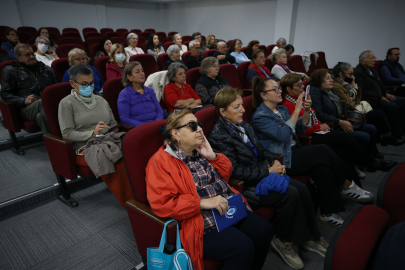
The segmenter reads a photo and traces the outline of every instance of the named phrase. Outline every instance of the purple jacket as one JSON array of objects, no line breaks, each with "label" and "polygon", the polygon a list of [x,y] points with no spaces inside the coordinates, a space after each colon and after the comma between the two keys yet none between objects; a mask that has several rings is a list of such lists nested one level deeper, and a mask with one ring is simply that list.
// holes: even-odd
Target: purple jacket
[{"label": "purple jacket", "polygon": [[136,127],[142,124],[154,121],[163,119],[163,111],[157,99],[153,89],[145,86],[143,86],[145,92],[143,95],[138,92],[134,90],[132,86],[128,86],[121,91],[119,95],[117,103],[119,116],[122,123]]}]

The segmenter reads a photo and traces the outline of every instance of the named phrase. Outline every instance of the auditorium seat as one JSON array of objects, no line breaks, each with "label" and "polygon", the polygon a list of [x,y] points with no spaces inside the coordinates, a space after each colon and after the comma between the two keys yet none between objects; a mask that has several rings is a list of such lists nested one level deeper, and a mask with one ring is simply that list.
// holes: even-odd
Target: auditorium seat
[{"label": "auditorium seat", "polygon": [[82,31],[83,35],[85,36],[86,33],[91,33],[89,32],[98,33],[98,30],[96,28],[86,27],[87,28],[83,28]]},{"label": "auditorium seat", "polygon": [[80,34],[79,30],[76,28],[64,28],[62,32],[62,34],[65,32],[76,32]]},{"label": "auditorium seat", "polygon": [[266,46],[264,45],[259,45],[258,48],[259,49],[264,51],[265,55],[266,58],[268,55],[267,53]]},{"label": "auditorium seat", "polygon": [[120,35],[121,36],[125,38],[127,37],[130,32],[129,31],[127,32],[123,32],[119,33]]},{"label": "auditorium seat", "polygon": [[33,27],[27,26],[22,26],[17,28],[17,32],[24,32],[28,33],[31,37],[32,38],[37,36],[37,29]]},{"label": "auditorium seat", "polygon": [[195,67],[197,68],[194,68],[187,70],[186,75],[186,83],[190,85],[191,86],[194,91],[195,89],[196,84],[200,77],[201,76],[199,72],[200,67]]},{"label": "auditorium seat", "polygon": [[167,36],[172,36],[178,33],[178,31],[173,31],[169,32]]},{"label": "auditorium seat", "polygon": [[167,41],[169,42],[165,42],[163,46],[164,46],[165,51],[167,51],[168,48],[172,45],[173,45],[173,42],[171,41]]},{"label": "auditorium seat", "polygon": [[227,43],[228,50],[230,48],[231,44],[233,41],[234,40],[228,40]]},{"label": "auditorium seat", "polygon": [[103,36],[105,36],[105,33],[109,32],[113,32],[115,31],[111,28],[104,28],[100,29],[100,34]]},{"label": "auditorium seat", "polygon": [[374,67],[373,67],[376,71],[379,77],[380,77],[380,65],[382,61],[383,60],[376,60],[375,63]]},{"label": "auditorium seat", "polygon": [[143,31],[139,29],[132,29],[129,31],[138,35]]},{"label": "auditorium seat", "polygon": [[96,53],[100,50],[99,45],[99,43],[95,44],[93,44],[89,46],[88,45],[88,49],[89,55],[88,55],[93,62],[94,63]]},{"label": "auditorium seat", "polygon": [[118,44],[126,43],[126,38],[125,38],[121,36],[116,36],[118,37],[111,37],[111,40],[113,44],[120,43]]},{"label": "auditorium seat", "polygon": [[318,64],[319,69],[329,69],[326,61],[325,54],[324,52],[320,51],[319,51],[315,53],[319,54],[318,55],[317,66]]},{"label": "auditorium seat", "polygon": [[85,40],[87,48],[88,48],[93,45],[95,44],[99,45],[100,41],[103,38],[100,36],[95,36],[91,37],[86,38],[86,40]]},{"label": "auditorium seat", "polygon": [[[165,32],[156,32],[155,34],[159,36],[160,37],[164,38],[164,40],[165,40],[167,36]],[[163,43],[165,42],[160,41]]]},{"label": "auditorium seat", "polygon": [[290,70],[297,72],[306,73],[305,67],[303,63],[302,56],[300,55],[294,55],[290,57],[287,62],[287,66],[288,66]]},{"label": "auditorium seat", "polygon": [[28,42],[32,37],[30,33],[29,32],[19,31],[16,33],[18,34],[18,38],[21,43],[28,43]]},{"label": "auditorium seat", "polygon": [[193,40],[192,36],[188,35],[184,35],[186,36],[182,36],[182,42],[189,41]]},{"label": "auditorium seat", "polygon": [[138,35],[139,36],[140,36],[144,38],[146,39],[144,40],[148,40],[150,35],[152,34],[149,32],[143,32]]},{"label": "auditorium seat", "polygon": [[167,36],[166,38],[166,42],[173,42],[172,39],[173,36]]},{"label": "auditorium seat", "polygon": [[97,58],[94,63],[94,67],[97,69],[100,74],[100,75],[104,82],[108,81],[107,80],[106,73],[106,63],[109,61],[110,57],[111,56],[103,56],[98,58]]},{"label": "auditorium seat", "polygon": [[[5,55],[9,55],[7,51],[5,49],[1,48],[0,49],[0,54]],[[1,76],[1,75],[0,74],[0,76]]]},{"label": "auditorium seat", "polygon": [[116,30],[116,34],[117,33],[121,35],[121,33],[124,33],[129,32],[128,29],[123,28],[119,28]]},{"label": "auditorium seat", "polygon": [[219,74],[228,81],[229,85],[229,86],[243,90],[243,95],[245,96],[252,95],[252,91],[249,89],[243,89],[242,85],[240,81],[236,67],[232,64],[222,64],[221,66],[220,64]]},{"label": "auditorium seat", "polygon": [[61,82],[65,73],[70,67],[68,60],[68,58],[61,58],[54,60],[51,65],[51,67],[54,71],[55,75],[60,83]]},{"label": "auditorium seat", "polygon": [[121,37],[119,33],[113,32],[107,32],[102,36],[107,36],[111,38],[116,37]]},{"label": "auditorium seat", "polygon": [[182,59],[186,66],[187,66],[187,62],[188,56],[189,56],[191,52],[189,51],[187,51],[183,53],[181,57],[182,57]]},{"label": "auditorium seat", "polygon": [[[103,91],[105,100],[109,103],[110,107],[116,121],[120,122],[117,103],[120,92],[125,88],[122,83],[122,77],[117,77],[106,81],[103,87]],[[134,127],[127,125],[126,126],[125,124],[125,129],[128,131]]]},{"label": "auditorium seat", "polygon": [[247,47],[243,47],[242,46],[241,51],[246,54],[246,51]]},{"label": "auditorium seat", "polygon": [[4,35],[4,31],[9,28],[11,27],[7,26],[0,26],[0,37],[6,37]]},{"label": "auditorium seat", "polygon": [[315,60],[315,57],[312,53],[310,56],[311,63],[308,69],[308,72],[306,73],[310,74],[314,72],[315,70],[319,69],[319,68]]},{"label": "auditorium seat", "polygon": [[251,63],[252,62],[243,62],[239,64],[237,68],[239,78],[242,85],[243,89],[252,89],[252,88],[249,83],[246,75],[247,73],[248,68]]},{"label": "auditorium seat", "polygon": [[166,70],[166,62],[170,59],[167,53],[163,53],[158,55],[158,64],[159,68],[161,71]]},{"label": "auditorium seat", "polygon": [[75,32],[64,32],[61,36],[60,38],[62,39],[63,38],[76,38],[82,40],[81,35],[79,33]]},{"label": "auditorium seat", "polygon": [[271,55],[271,53],[273,49],[276,45],[277,44],[273,44],[268,46],[267,45],[266,51],[267,55]]},{"label": "auditorium seat", "polygon": [[50,38],[57,44],[59,40],[60,36],[61,35],[56,34],[56,32],[49,32]]},{"label": "auditorium seat", "polygon": [[61,34],[59,29],[55,27],[44,27],[48,30],[49,34],[53,33],[58,37],[56,38],[60,38]]},{"label": "auditorium seat", "polygon": [[213,55],[216,50],[217,49],[209,49],[211,50],[206,50],[204,53],[204,58],[206,58],[212,56],[213,56]]},{"label": "auditorium seat", "polygon": [[59,45],[56,49],[56,54],[61,58],[67,58],[70,51],[71,50],[75,48],[79,48],[83,50],[85,50],[84,46],[83,46],[79,44],[62,44],[64,45]]},{"label": "auditorium seat", "polygon": [[265,61],[265,65],[269,70],[270,72],[275,64],[273,64],[271,60],[266,57]]},{"label": "auditorium seat", "polygon": [[154,33],[157,31],[155,29],[149,28],[147,29],[145,29],[144,32]]},{"label": "auditorium seat", "polygon": [[184,43],[184,40],[182,44],[186,46],[189,51],[189,45],[191,41],[185,41]]},{"label": "auditorium seat", "polygon": [[136,61],[140,62],[144,71],[145,75],[145,82],[148,77],[151,74],[159,71],[156,61],[155,57],[153,55],[149,54],[137,54],[139,55],[135,55],[131,56],[129,62]]},{"label": "auditorium seat", "polygon": [[62,37],[59,39],[58,46],[60,45],[69,44],[77,44],[82,46],[83,48],[84,46],[84,44],[81,38],[68,37],[62,38]]}]

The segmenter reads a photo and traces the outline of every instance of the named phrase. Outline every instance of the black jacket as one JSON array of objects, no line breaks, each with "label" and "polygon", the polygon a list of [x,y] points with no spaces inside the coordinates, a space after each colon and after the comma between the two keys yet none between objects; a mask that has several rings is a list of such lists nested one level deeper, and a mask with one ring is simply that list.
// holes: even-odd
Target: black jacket
[{"label": "black jacket", "polygon": [[386,93],[384,87],[384,85],[381,79],[375,70],[371,68],[370,69],[373,75],[370,75],[368,71],[360,64],[358,64],[354,70],[353,72],[355,77],[355,80],[358,86],[362,87],[362,93],[363,97],[376,97],[381,100],[381,97],[386,97]]},{"label": "black jacket", "polygon": [[42,92],[46,87],[57,83],[57,80],[52,69],[41,62],[38,61],[38,68],[35,74],[22,66],[19,61],[14,61],[7,65],[6,65],[2,71],[2,77],[0,97],[7,102],[13,102],[18,109],[23,108],[25,99],[30,95],[34,95],[37,99],[41,99]]},{"label": "black jacket", "polygon": [[259,203],[259,197],[255,194],[256,186],[263,178],[269,175],[268,167],[276,157],[270,153],[267,149],[263,148],[256,136],[252,127],[247,122],[243,121],[241,125],[245,130],[249,138],[255,147],[258,153],[258,162],[254,151],[236,135],[228,129],[222,117],[221,116],[212,129],[208,139],[209,142],[214,151],[222,153],[227,156],[233,165],[232,178],[244,181],[244,194],[250,203],[257,204]]},{"label": "black jacket", "polygon": [[226,54],[220,53],[219,51],[215,51],[217,52],[214,52],[213,57],[217,58],[217,56],[221,55],[225,55],[225,59],[223,60],[218,60],[220,65],[222,64],[226,64],[228,63],[232,64],[236,61],[234,56],[230,55],[229,51],[228,53],[227,51]]},{"label": "black jacket", "polygon": [[200,67],[201,63],[203,59],[203,57],[202,56],[197,58],[198,57],[194,57],[190,55],[188,55],[187,60],[187,66],[189,69],[197,67]]}]

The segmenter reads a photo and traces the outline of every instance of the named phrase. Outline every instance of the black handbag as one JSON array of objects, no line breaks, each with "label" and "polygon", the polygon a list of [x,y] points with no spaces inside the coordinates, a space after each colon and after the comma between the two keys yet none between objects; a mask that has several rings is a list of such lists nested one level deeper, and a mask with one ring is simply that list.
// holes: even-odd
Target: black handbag
[{"label": "black handbag", "polygon": [[348,121],[352,124],[353,130],[360,130],[366,122],[365,116],[353,110],[356,110],[352,108],[346,108],[343,110],[345,110],[344,114],[341,115],[341,119],[344,120]]}]

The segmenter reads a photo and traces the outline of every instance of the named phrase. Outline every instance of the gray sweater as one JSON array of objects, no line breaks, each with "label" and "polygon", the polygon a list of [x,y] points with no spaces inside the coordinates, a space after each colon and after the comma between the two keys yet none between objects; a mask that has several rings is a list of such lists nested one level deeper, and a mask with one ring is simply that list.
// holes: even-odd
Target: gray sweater
[{"label": "gray sweater", "polygon": [[[103,121],[107,125],[111,127],[117,125],[110,107],[106,100],[99,96],[95,95],[97,104],[92,110],[80,103],[73,95],[69,95],[60,101],[58,112],[58,118],[63,138],[73,141],[73,149],[76,150],[85,145],[92,136],[94,130],[99,121]],[[105,133],[107,129],[102,132]]]}]

